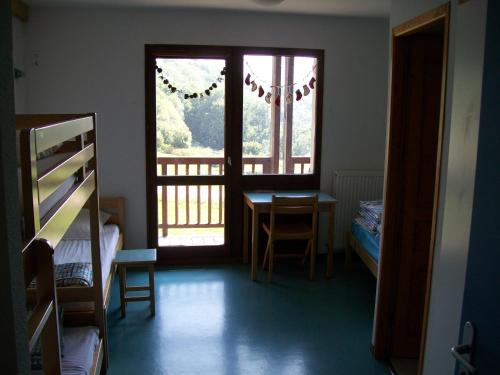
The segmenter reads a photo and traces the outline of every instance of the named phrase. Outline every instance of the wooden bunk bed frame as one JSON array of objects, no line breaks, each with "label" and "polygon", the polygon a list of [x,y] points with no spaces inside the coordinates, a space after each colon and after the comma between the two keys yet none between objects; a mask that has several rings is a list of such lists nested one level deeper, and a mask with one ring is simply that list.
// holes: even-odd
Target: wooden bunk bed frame
[{"label": "wooden bunk bed frame", "polygon": [[346,264],[350,267],[352,255],[351,257],[352,248],[356,252],[375,278],[378,278],[378,263],[370,256],[368,252],[351,232],[346,232]]},{"label": "wooden bunk bed frame", "polygon": [[57,298],[55,290],[53,254],[53,249],[46,241],[34,239],[25,245],[22,251],[24,270],[24,277],[25,287],[27,288],[35,277],[37,278],[37,299],[27,323],[28,330],[29,349],[31,352],[40,337],[43,346],[53,349],[42,351],[42,359],[46,373],[55,374],[61,374],[59,334],[57,304]]},{"label": "wooden bunk bed frame", "polygon": [[[54,249],[60,241],[82,208],[87,204],[90,214],[90,227],[92,270],[92,287],[71,287],[57,288],[57,293],[45,292],[44,300],[52,299],[54,305],[52,309],[57,306],[57,298],[62,302],[93,302],[93,309],[72,315],[69,321],[70,325],[96,325],[99,330],[99,346],[94,356],[93,373],[99,374],[103,363],[107,369],[108,358],[105,307],[105,296],[103,292],[100,253],[99,202],[97,184],[96,135],[95,114],[83,114],[81,115],[20,115],[16,117],[16,127],[20,132],[21,156],[21,168],[23,187],[25,249],[35,249],[35,251],[25,250],[26,254],[37,253],[33,256],[25,257],[25,273],[30,276],[34,274],[33,270],[39,268],[38,259],[44,251],[36,251],[41,247]],[[37,156],[42,152],[64,143],[64,152],[71,152],[71,156],[53,166],[42,174],[37,171]],[[63,184],[70,175],[77,175],[73,186],[50,210],[44,217],[40,217],[39,210],[40,204]],[[41,292],[48,288],[44,280],[51,277],[54,284],[52,252],[51,254],[52,276],[48,273],[37,279],[37,288],[28,293],[28,302],[33,303],[33,293],[36,293],[37,307],[40,303]],[[116,215],[115,222],[123,224],[123,204],[116,209],[122,212]],[[47,307],[45,316],[52,322],[54,314]],[[55,355],[49,359],[49,366],[56,360]],[[60,373],[60,364],[59,371],[43,370],[47,373]],[[41,240],[46,245],[40,246]],[[48,272],[46,265],[43,269]],[[47,344],[44,339],[43,346]],[[45,249],[46,254],[50,251]]]}]

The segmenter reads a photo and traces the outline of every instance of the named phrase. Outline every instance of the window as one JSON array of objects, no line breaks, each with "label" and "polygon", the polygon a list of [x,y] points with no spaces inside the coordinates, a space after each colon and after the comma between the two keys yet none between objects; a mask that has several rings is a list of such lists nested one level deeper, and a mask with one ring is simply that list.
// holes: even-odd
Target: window
[{"label": "window", "polygon": [[317,59],[312,57],[273,55],[244,55],[243,122],[243,174],[313,174],[313,167],[316,101],[315,81]]}]

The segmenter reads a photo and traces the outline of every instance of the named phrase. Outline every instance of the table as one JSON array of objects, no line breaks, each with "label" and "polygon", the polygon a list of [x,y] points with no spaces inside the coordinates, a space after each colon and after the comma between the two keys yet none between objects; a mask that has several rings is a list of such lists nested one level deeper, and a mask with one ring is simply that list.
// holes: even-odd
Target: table
[{"label": "table", "polygon": [[[134,250],[123,250],[118,252],[114,261],[117,266],[119,274],[120,288],[121,316],[125,318],[126,310],[126,304],[129,302],[150,301],[150,314],[155,316],[155,304],[154,281],[154,265],[157,258],[156,249],[138,249]],[[149,274],[149,285],[133,286],[127,286],[126,281],[126,273],[127,267],[147,267]],[[149,291],[149,295],[132,296],[128,296],[126,292],[133,291],[145,291],[145,290]]]},{"label": "table", "polygon": [[251,264],[251,279],[256,281],[257,277],[258,237],[259,227],[259,215],[262,213],[269,213],[270,211],[273,195],[288,196],[305,196],[318,194],[318,210],[324,212],[328,212],[328,246],[327,269],[326,276],[330,278],[333,272],[333,253],[334,233],[335,207],[337,200],[331,195],[318,191],[313,190],[299,191],[291,191],[281,190],[279,191],[250,191],[244,192],[244,206],[243,241],[244,262],[248,263],[249,254],[248,247],[248,242],[249,210],[252,210],[252,241]]}]

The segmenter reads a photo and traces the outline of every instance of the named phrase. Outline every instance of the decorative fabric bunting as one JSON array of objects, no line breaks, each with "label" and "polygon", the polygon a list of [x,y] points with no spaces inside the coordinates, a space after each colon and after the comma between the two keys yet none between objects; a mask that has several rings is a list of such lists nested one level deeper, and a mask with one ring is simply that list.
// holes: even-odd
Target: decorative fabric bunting
[{"label": "decorative fabric bunting", "polygon": [[[156,71],[159,76],[159,79],[167,86],[171,93],[176,93],[183,94],[183,97],[185,100],[190,99],[202,98],[205,96],[209,96],[214,89],[219,88],[216,82],[212,83],[208,88],[199,92],[189,93],[183,90],[179,89],[168,80],[163,74],[163,69],[157,66],[155,66]],[[226,74],[226,66],[221,71],[219,77],[215,80],[219,83],[222,83]]]},{"label": "decorative fabric bunting", "polygon": [[304,96],[307,96],[310,92],[310,90],[308,86],[307,85],[303,85],[303,90]]},{"label": "decorative fabric bunting", "polygon": [[315,84],[316,80],[314,77],[312,77],[309,82],[309,85],[311,89],[314,89],[315,88]]},{"label": "decorative fabric bunting", "polygon": [[259,86],[259,91],[258,96],[261,97],[263,96],[265,92],[263,88],[261,87],[263,86]]},{"label": "decorative fabric bunting", "polygon": [[[251,91],[254,92],[258,90],[258,97],[263,97],[266,92],[265,98],[264,99],[269,105],[273,99],[274,105],[279,106],[281,102],[281,93],[283,93],[285,104],[291,104],[294,99],[293,95],[295,92],[295,100],[300,101],[304,96],[308,96],[313,89],[315,89],[316,78],[313,75],[316,69],[316,64],[312,69],[304,78],[302,82],[298,83],[290,83],[292,84],[278,86],[274,85],[270,85],[270,91],[265,92],[263,85],[259,85],[256,81],[262,81],[256,77],[248,63],[246,63],[250,72],[246,76],[244,80],[245,85],[250,86]],[[310,77],[311,77],[306,85],[304,81]],[[294,86],[300,87],[294,91]]]}]

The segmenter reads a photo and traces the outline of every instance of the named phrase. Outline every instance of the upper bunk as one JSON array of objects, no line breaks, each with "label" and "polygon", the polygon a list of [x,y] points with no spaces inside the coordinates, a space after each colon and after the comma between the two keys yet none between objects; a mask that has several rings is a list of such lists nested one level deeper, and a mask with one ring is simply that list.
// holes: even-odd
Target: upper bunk
[{"label": "upper bunk", "polygon": [[21,177],[23,202],[24,233],[25,241],[29,241],[33,238],[44,238],[55,248],[83,206],[96,190],[97,182],[95,132],[95,114],[89,114],[85,115],[16,115],[16,128],[19,132]]},{"label": "upper bunk", "polygon": [[[83,257],[79,254],[74,261],[78,267],[74,267],[75,271],[87,275],[88,285],[71,285],[57,290],[61,302],[96,302],[94,287],[101,291],[99,299],[106,301],[109,287],[106,276],[111,274],[111,265],[115,252],[103,257],[101,253],[101,226],[99,220],[99,201],[97,185],[96,132],[95,114],[86,114],[66,115],[19,115],[15,117],[19,143],[20,183],[22,190],[22,209],[24,242],[28,243],[34,239],[44,239],[55,249],[62,243],[71,225],[80,214],[85,206],[87,211],[87,220],[88,239],[80,252],[86,251],[88,257],[82,261]],[[115,243],[121,246],[122,239],[115,235]],[[102,268],[101,260],[105,260],[107,270]],[[54,258],[58,258],[62,251],[56,251]],[[115,222],[123,222],[123,218],[118,217]],[[119,212],[123,213],[123,207],[118,207]]]}]

